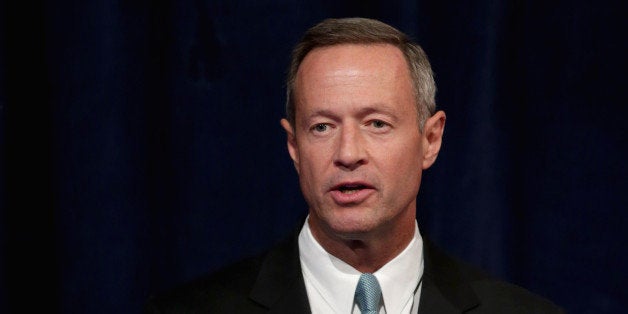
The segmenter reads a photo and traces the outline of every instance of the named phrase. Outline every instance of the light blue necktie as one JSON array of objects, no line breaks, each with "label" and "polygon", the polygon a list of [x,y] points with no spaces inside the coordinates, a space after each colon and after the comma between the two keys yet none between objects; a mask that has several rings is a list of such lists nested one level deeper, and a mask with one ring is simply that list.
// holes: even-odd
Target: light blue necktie
[{"label": "light blue necktie", "polygon": [[376,277],[370,273],[365,273],[361,275],[355,291],[355,300],[362,314],[375,314],[379,313],[379,307],[382,294],[381,289]]}]

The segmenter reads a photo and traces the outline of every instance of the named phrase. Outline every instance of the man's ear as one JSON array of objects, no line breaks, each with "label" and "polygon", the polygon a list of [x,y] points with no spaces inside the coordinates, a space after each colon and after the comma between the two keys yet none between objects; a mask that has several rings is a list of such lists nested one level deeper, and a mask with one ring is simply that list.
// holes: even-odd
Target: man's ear
[{"label": "man's ear", "polygon": [[284,118],[285,119],[281,119],[280,123],[286,132],[287,136],[287,146],[290,156],[293,161],[297,173],[299,173],[299,159],[298,148],[296,142],[295,132],[293,127],[288,120]]},{"label": "man's ear", "polygon": [[438,155],[442,143],[442,139],[444,131],[446,116],[443,111],[439,111],[425,121],[422,137],[423,145],[423,162],[422,167],[424,170],[430,167],[435,161]]}]

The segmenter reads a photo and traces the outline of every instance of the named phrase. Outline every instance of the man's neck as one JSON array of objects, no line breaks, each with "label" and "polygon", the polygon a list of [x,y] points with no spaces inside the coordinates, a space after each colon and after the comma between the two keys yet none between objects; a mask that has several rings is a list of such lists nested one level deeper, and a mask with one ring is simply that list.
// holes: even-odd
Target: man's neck
[{"label": "man's neck", "polygon": [[315,223],[310,223],[310,227],[312,234],[319,244],[330,254],[340,259],[362,273],[373,273],[379,269],[398,255],[406,248],[413,238],[415,230],[415,218],[411,219],[403,219],[402,223],[398,222],[390,224],[392,228],[382,228],[358,236],[354,235],[350,236],[339,235]]}]

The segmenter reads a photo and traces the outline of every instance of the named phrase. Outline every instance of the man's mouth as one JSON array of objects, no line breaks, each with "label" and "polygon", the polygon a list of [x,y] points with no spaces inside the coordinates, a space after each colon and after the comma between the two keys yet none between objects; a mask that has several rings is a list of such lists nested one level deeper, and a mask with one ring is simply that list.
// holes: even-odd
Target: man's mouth
[{"label": "man's mouth", "polygon": [[367,188],[367,186],[360,184],[350,184],[346,185],[342,185],[336,188],[338,190],[344,194],[352,194],[357,192],[363,189]]},{"label": "man's mouth", "polygon": [[367,199],[374,193],[376,189],[372,186],[366,182],[355,181],[351,182],[347,181],[339,183],[333,187],[330,191],[331,198],[338,204],[342,206],[350,206],[362,203]]}]

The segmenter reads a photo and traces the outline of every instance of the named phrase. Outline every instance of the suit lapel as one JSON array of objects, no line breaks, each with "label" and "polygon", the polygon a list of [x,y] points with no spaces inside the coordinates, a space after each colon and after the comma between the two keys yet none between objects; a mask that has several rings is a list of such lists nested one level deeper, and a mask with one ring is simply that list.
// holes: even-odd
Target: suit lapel
[{"label": "suit lapel", "polygon": [[283,243],[275,249],[270,252],[264,260],[257,280],[253,287],[250,298],[268,309],[268,313],[309,313],[310,309],[300,264],[298,248],[298,236],[292,236],[290,240]]},{"label": "suit lapel", "polygon": [[421,290],[421,294],[418,313],[421,314],[439,313],[444,314],[454,314],[461,313],[461,310],[459,309],[447,299],[439,289],[432,283],[425,281]]},{"label": "suit lapel", "polygon": [[423,279],[423,285],[421,293],[419,309],[419,314],[436,313],[464,313],[478,306],[479,302],[478,298],[469,285],[463,275],[454,261],[436,248],[428,240],[424,239],[424,259],[425,265]]},{"label": "suit lapel", "polygon": [[[249,296],[255,302],[268,309],[268,313],[287,314],[311,312],[300,264],[298,248],[298,236],[294,236],[267,254],[264,260],[258,277]],[[467,282],[454,261],[424,238],[424,261],[425,265],[420,299],[419,314],[440,313],[446,314],[464,313],[478,306],[479,300]]]}]

